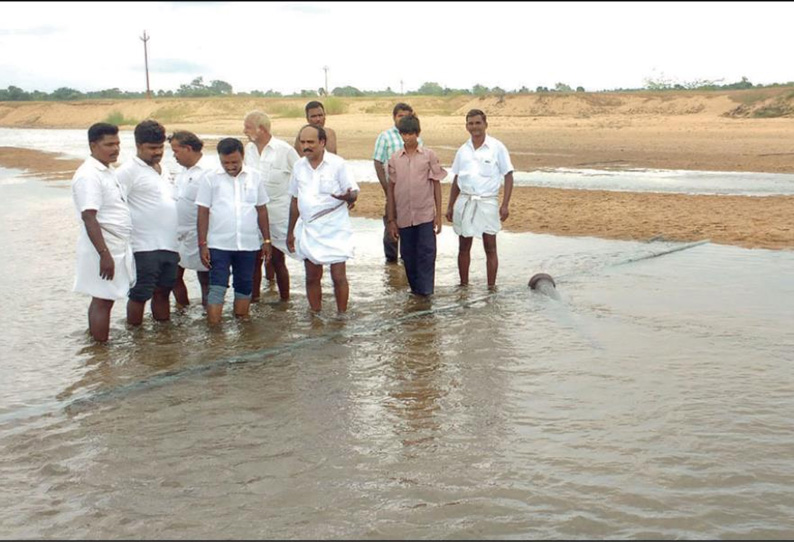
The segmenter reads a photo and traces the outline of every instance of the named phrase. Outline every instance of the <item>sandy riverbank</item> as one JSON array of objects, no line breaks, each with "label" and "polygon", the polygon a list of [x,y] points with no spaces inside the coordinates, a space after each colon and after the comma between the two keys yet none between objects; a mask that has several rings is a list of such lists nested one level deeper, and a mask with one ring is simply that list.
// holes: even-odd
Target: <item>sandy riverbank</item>
[{"label": "sandy riverbank", "polygon": [[[511,215],[503,225],[506,231],[544,233],[559,235],[589,236],[613,239],[645,240],[658,235],[670,240],[691,241],[707,238],[713,242],[750,248],[794,249],[794,228],[791,221],[794,216],[794,196],[764,197],[683,195],[558,189],[531,187],[515,187],[511,201]],[[57,154],[18,148],[0,147],[0,165],[39,173],[46,178],[69,178],[81,161],[57,159]],[[352,215],[378,219],[381,215],[384,202],[383,192],[378,184],[366,183],[361,185],[361,194]],[[444,207],[448,201],[449,185],[443,185]]]},{"label": "sandy riverbank", "polygon": [[[794,94],[790,88],[716,92],[665,92],[540,94],[499,97],[484,96],[373,98],[332,98],[335,111],[326,121],[338,134],[339,154],[349,159],[370,159],[376,135],[391,124],[391,109],[398,99],[410,102],[421,119],[425,144],[436,150],[443,164],[450,165],[456,149],[466,140],[464,113],[475,106],[489,115],[489,133],[508,145],[515,168],[525,171],[561,167],[588,168],[634,167],[643,168],[794,173]],[[623,239],[646,239],[658,235],[684,241],[710,238],[713,242],[752,248],[794,249],[794,197],[698,196],[517,187],[514,192],[506,230]],[[157,118],[171,131],[184,128],[202,134],[242,137],[242,118],[248,110],[261,109],[271,114],[274,134],[291,142],[304,121],[301,110],[307,99],[285,98],[220,97],[216,98],[129,100],[102,100],[79,102],[0,102],[0,126],[36,128],[85,128],[112,115],[122,118],[122,129],[129,130],[143,118]],[[63,171],[76,168],[77,161],[55,160],[55,155],[22,149],[0,148],[0,165],[39,172],[50,178],[71,176]],[[379,218],[384,198],[378,185],[364,185],[354,215]],[[775,118],[762,118],[771,109],[782,115]]]}]

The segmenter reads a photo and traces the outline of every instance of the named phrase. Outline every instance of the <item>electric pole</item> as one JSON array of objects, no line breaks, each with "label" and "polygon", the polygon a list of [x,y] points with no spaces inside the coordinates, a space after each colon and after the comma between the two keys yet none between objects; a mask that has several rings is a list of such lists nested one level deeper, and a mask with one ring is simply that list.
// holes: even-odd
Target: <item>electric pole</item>
[{"label": "electric pole", "polygon": [[327,65],[323,67],[323,69],[325,73],[325,85],[324,87],[325,91],[325,95],[327,98],[328,94],[328,72],[329,68]]},{"label": "electric pole", "polygon": [[150,38],[146,33],[144,29],[143,35],[140,39],[143,41],[144,47],[145,64],[146,78],[146,95],[147,99],[151,99],[151,95],[149,81],[148,64],[148,60],[147,43]]},{"label": "electric pole", "polygon": [[401,78],[400,83],[400,94],[402,95],[404,94],[403,89],[403,81]]}]

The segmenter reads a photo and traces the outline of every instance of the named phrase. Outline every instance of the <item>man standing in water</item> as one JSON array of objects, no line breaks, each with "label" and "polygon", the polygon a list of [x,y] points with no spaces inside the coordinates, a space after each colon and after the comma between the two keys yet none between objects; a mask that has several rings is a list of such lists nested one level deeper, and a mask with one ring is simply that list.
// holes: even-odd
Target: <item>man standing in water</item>
[{"label": "man standing in water", "polygon": [[306,287],[307,297],[312,311],[320,312],[322,304],[322,293],[321,282],[324,264],[330,265],[336,303],[338,312],[343,313],[347,310],[349,290],[346,274],[346,261],[353,256],[352,230],[348,210],[357,199],[359,188],[350,174],[345,161],[337,155],[325,151],[326,134],[322,127],[307,124],[300,132],[299,139],[305,156],[296,163],[289,185],[288,193],[292,195],[287,238],[288,250],[304,261],[306,273]]},{"label": "man standing in water", "polygon": [[[486,259],[487,281],[489,289],[495,288],[498,265],[496,235],[509,215],[509,203],[513,186],[513,167],[506,147],[498,140],[486,134],[487,122],[485,113],[478,109],[471,109],[466,116],[466,128],[472,137],[457,150],[451,169],[454,176],[446,216],[453,224],[453,229],[459,236],[458,267],[461,286],[467,286],[469,281],[470,254],[473,237],[482,237]],[[504,179],[504,193],[501,207],[498,201],[499,189]]]},{"label": "man standing in water", "polygon": [[126,297],[135,280],[134,262],[130,240],[132,225],[130,213],[123,190],[111,165],[117,160],[120,150],[118,127],[107,123],[96,123],[88,129],[88,138],[91,155],[76,171],[72,180],[72,190],[73,200],[84,226],[80,231],[77,246],[77,261],[74,291],[90,295],[92,299],[88,311],[89,332],[96,342],[106,342],[109,337],[110,316],[115,300]]},{"label": "man standing in water", "polygon": [[195,270],[200,285],[202,305],[206,307],[209,284],[209,272],[200,259],[197,232],[197,207],[195,201],[200,183],[206,171],[198,165],[202,157],[203,142],[194,133],[187,131],[177,131],[168,138],[176,162],[185,169],[176,175],[175,183],[177,192],[178,236],[180,260],[173,292],[178,306],[186,307],[190,304],[184,277],[185,268]]},{"label": "man standing in water", "polygon": [[130,291],[127,306],[127,323],[135,327],[142,323],[146,300],[151,300],[151,310],[153,318],[158,321],[168,321],[170,317],[170,292],[176,281],[179,257],[177,236],[178,222],[174,187],[160,163],[163,156],[166,137],[165,129],[158,121],[146,120],[137,125],[134,132],[137,154],[118,169],[119,179],[127,194],[132,220],[132,243],[136,266],[136,284]]},{"label": "man standing in water", "polygon": [[[306,104],[305,109],[306,119],[309,124],[324,128],[327,138],[326,151],[337,154],[337,138],[334,130],[325,126],[326,120],[326,115],[324,107],[322,103],[318,101],[311,101]],[[299,155],[303,154],[299,139],[300,134],[297,134],[293,146]]]},{"label": "man standing in water", "polygon": [[[387,194],[388,184],[388,173],[386,169],[386,165],[393,154],[404,147],[404,143],[398,128],[399,121],[404,117],[413,114],[413,110],[411,106],[405,103],[397,103],[393,109],[393,118],[394,126],[380,133],[376,140],[373,156],[373,162],[377,177],[382,187],[385,199]],[[388,229],[386,205],[384,205],[383,221],[384,225],[383,243],[385,258],[388,263],[396,263],[398,259],[399,241],[392,236]],[[417,144],[422,145],[422,141],[420,137]]]},{"label": "man standing in water", "polygon": [[[268,115],[260,111],[252,111],[247,114],[244,120],[244,132],[249,140],[244,151],[245,166],[261,174],[269,199],[267,207],[272,245],[270,264],[265,263],[266,269],[271,266],[275,276],[281,301],[288,301],[290,286],[289,273],[285,262],[287,225],[289,213],[290,199],[287,189],[294,165],[299,159],[297,152],[286,142],[273,136],[271,132],[271,122]],[[262,275],[262,253],[258,251],[253,270],[253,280],[252,301],[256,302],[260,298]]]}]

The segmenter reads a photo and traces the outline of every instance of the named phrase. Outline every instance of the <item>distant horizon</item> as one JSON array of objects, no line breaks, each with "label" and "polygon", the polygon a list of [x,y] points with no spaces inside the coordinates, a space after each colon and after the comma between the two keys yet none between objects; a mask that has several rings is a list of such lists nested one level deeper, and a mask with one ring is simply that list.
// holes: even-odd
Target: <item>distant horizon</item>
[{"label": "distant horizon", "polygon": [[[174,90],[196,77],[229,82],[238,93],[273,90],[291,96],[306,90],[352,86],[363,91],[391,88],[397,94],[408,94],[429,81],[451,89],[470,89],[476,85],[510,91],[562,84],[592,92],[645,88],[647,80],[687,86],[701,80],[729,84],[745,77],[760,87],[794,80],[794,71],[779,56],[789,49],[790,21],[794,20],[794,2],[492,2],[485,4],[426,2],[276,2],[254,3],[220,2],[70,2],[5,2],[0,23],[0,47],[8,52],[0,63],[0,86],[50,93],[61,88],[84,89],[137,89],[125,92],[145,92],[147,63],[151,90]],[[111,28],[111,40],[98,28]],[[410,31],[427,29],[410,40]]]}]

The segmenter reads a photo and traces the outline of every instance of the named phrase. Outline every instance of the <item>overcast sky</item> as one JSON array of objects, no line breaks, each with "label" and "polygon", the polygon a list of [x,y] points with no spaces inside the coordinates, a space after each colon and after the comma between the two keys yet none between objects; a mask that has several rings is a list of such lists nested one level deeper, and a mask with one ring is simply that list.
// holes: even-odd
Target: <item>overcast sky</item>
[{"label": "overcast sky", "polygon": [[0,89],[13,84],[27,91],[70,87],[83,91],[115,88],[132,91],[146,90],[142,33],[147,31],[151,90],[173,90],[201,75],[206,83],[218,79],[230,83],[235,91],[276,90],[285,93],[324,87],[326,65],[329,89],[349,85],[364,90],[401,89],[411,91],[428,81],[452,88],[470,88],[476,84],[512,90],[562,83],[591,90],[644,87],[647,78],[684,83],[698,80],[739,81],[743,75],[755,84],[794,81],[794,64],[790,60],[794,2],[522,2],[478,2],[439,2],[278,2],[256,3],[216,2],[112,2],[90,3],[2,2],[0,8]]}]

